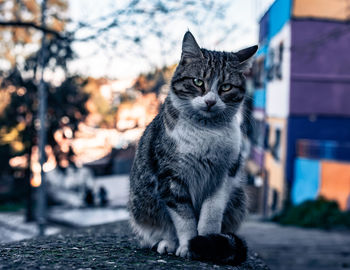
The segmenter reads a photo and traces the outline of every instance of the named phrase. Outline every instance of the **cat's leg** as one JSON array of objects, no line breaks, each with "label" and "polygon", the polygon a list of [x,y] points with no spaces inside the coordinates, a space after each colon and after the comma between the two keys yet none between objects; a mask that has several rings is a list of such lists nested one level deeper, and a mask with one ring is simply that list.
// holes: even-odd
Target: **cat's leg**
[{"label": "cat's leg", "polygon": [[[198,227],[199,236],[191,240],[190,243],[191,256],[196,259],[213,260],[217,260],[219,256],[221,263],[228,263],[234,265],[239,264],[247,259],[247,248],[244,240],[235,235],[233,232],[240,224],[245,212],[244,194],[243,190],[238,185],[223,185],[207,200],[203,204],[201,211]],[[240,184],[233,181],[238,179],[228,177],[228,181],[235,184]],[[225,207],[224,201],[228,193],[228,200]],[[225,186],[227,187],[228,192],[224,192]]]},{"label": "cat's leg", "polygon": [[172,231],[173,232],[169,232],[169,231],[162,235],[162,240],[158,242],[157,251],[160,254],[171,253],[175,253],[175,251],[177,247],[177,240],[176,233]]},{"label": "cat's leg", "polygon": [[224,212],[226,208],[227,203],[229,199],[230,191],[232,183],[229,182],[230,178],[226,176],[221,184],[217,189],[212,195],[205,199],[201,207],[200,215],[198,225],[198,234],[201,235],[216,234],[221,232],[221,229]]},{"label": "cat's leg", "polygon": [[172,223],[167,225],[167,222],[164,222],[164,227],[154,226],[153,227],[149,225],[136,222],[131,215],[130,222],[131,226],[133,230],[139,239],[140,245],[143,248],[157,248],[157,252],[161,254],[168,253],[174,253],[176,249],[177,245],[177,239],[175,230]]},{"label": "cat's leg", "polygon": [[133,217],[134,216],[131,216],[129,222],[131,226],[132,229],[137,236],[138,237],[141,248],[151,248],[155,246],[158,242],[160,240],[156,238],[152,232],[152,228],[147,226],[141,225],[143,224],[138,224]]},{"label": "cat's leg", "polygon": [[182,205],[175,208],[169,207],[168,209],[175,226],[179,242],[179,246],[176,251],[176,255],[183,257],[188,257],[189,253],[188,246],[190,238],[191,239],[197,235],[196,220],[193,213],[191,214],[189,213],[194,211],[189,207]]},{"label": "cat's leg", "polygon": [[247,213],[247,197],[245,192],[242,187],[235,187],[232,191],[224,213],[223,221],[222,226],[222,233],[235,233],[239,227]]},{"label": "cat's leg", "polygon": [[128,207],[130,212],[130,225],[140,242],[141,247],[146,248],[152,248],[157,247],[157,251],[160,253],[170,252],[174,252],[177,246],[177,239],[175,229],[164,202],[159,199],[157,184],[157,177],[147,170],[137,170],[143,173],[131,174],[131,182],[132,184],[130,190]]},{"label": "cat's leg", "polygon": [[191,239],[197,235],[197,229],[196,220],[193,209],[192,201],[189,193],[187,188],[179,178],[173,177],[170,181],[169,193],[166,199],[166,203],[168,211],[173,222],[179,242],[179,246],[176,251],[177,256],[185,257],[189,257],[189,251],[188,246],[190,238]]}]

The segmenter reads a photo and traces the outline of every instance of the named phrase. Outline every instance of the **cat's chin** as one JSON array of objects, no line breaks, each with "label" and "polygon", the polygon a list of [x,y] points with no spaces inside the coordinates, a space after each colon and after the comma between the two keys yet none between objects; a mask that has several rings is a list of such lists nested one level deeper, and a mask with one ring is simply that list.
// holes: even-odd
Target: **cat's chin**
[{"label": "cat's chin", "polygon": [[199,109],[198,112],[200,115],[205,117],[209,118],[213,117],[217,115],[222,111],[220,110],[215,109],[217,110],[210,109],[212,110],[204,109]]}]

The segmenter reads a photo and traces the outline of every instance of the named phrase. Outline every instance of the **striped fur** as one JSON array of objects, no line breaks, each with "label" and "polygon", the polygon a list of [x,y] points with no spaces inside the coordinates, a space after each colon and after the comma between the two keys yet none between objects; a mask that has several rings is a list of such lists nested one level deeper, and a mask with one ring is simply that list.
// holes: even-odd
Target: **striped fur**
[{"label": "striped fur", "polygon": [[[147,128],[140,140],[130,177],[130,192],[129,207],[131,215],[131,224],[143,247],[156,247],[159,253],[175,253],[179,256],[186,257],[193,256],[200,259],[200,251],[194,252],[189,245],[191,239],[192,246],[196,248],[196,241],[203,241],[198,235],[205,237],[210,235],[210,243],[219,238],[219,242],[232,243],[236,241],[221,237],[211,235],[234,233],[239,226],[246,212],[246,198],[242,186],[242,171],[240,150],[242,142],[240,126],[238,116],[245,92],[244,88],[243,63],[246,67],[246,60],[254,54],[257,48],[248,50],[245,55],[201,49],[188,31],[184,36],[182,57],[173,77],[169,94],[159,113]],[[234,86],[228,91],[222,91],[222,85],[229,83]],[[194,78],[202,79],[203,85],[199,86],[194,83]]]}]

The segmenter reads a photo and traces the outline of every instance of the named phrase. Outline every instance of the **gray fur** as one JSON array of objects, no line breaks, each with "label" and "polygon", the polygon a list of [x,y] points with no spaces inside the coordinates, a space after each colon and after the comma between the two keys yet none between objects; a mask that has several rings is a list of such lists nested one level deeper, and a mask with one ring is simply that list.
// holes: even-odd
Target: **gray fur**
[{"label": "gray fur", "polygon": [[[205,235],[210,233],[233,232],[238,228],[246,212],[246,196],[241,186],[242,178],[240,153],[242,141],[238,116],[245,93],[242,65],[252,54],[252,49],[239,54],[211,51],[200,49],[191,33],[187,32],[184,37],[181,61],[174,74],[169,94],[159,113],[147,128],[140,140],[130,177],[130,192],[129,207],[131,215],[131,224],[144,247],[152,247],[158,244],[157,251],[161,253],[176,251],[176,256],[189,256],[188,241],[198,235]],[[221,86],[228,83],[235,86],[229,91],[223,93]],[[202,87],[195,86],[193,78],[201,79],[204,83]],[[207,106],[207,99],[217,102],[211,107]]]}]

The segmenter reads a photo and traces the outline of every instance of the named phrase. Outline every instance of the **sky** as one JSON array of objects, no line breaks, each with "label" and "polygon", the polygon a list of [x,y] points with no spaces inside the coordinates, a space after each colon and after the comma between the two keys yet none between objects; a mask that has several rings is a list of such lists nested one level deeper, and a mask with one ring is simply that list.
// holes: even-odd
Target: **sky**
[{"label": "sky", "polygon": [[[181,44],[182,38],[187,29],[191,30],[200,46],[209,49],[236,51],[245,47],[253,45],[257,43],[258,35],[258,20],[265,10],[269,7],[273,0],[231,0],[227,10],[228,15],[225,20],[210,17],[211,14],[203,13],[204,16],[208,16],[208,20],[204,20],[204,25],[199,26],[191,24],[185,17],[171,21],[167,21],[162,30],[165,34],[163,40],[150,37],[145,40],[145,44],[140,50],[135,44],[117,39],[111,31],[109,39],[118,41],[116,47],[109,48],[102,48],[94,41],[74,43],[73,47],[78,57],[71,63],[69,67],[72,72],[77,72],[83,75],[97,77],[107,77],[117,79],[129,79],[135,77],[142,72],[147,72],[156,66],[170,65],[176,63],[179,59],[181,52]],[[127,1],[98,0],[69,0],[69,15],[73,22],[82,22],[90,24],[94,24],[97,18],[102,18],[107,16],[110,12],[123,5]],[[147,25],[140,24],[137,29],[131,27],[124,30],[126,31],[143,31]],[[226,27],[230,28],[232,25],[232,31],[224,35],[219,31]],[[77,33],[82,37],[88,35],[89,31],[81,31]],[[175,41],[172,45],[167,44],[167,38]],[[163,48],[168,47],[167,53],[161,53]],[[140,53],[146,55],[146,58],[140,57]],[[120,33],[115,33],[115,35],[120,35]],[[203,12],[201,9],[197,12]]]}]

